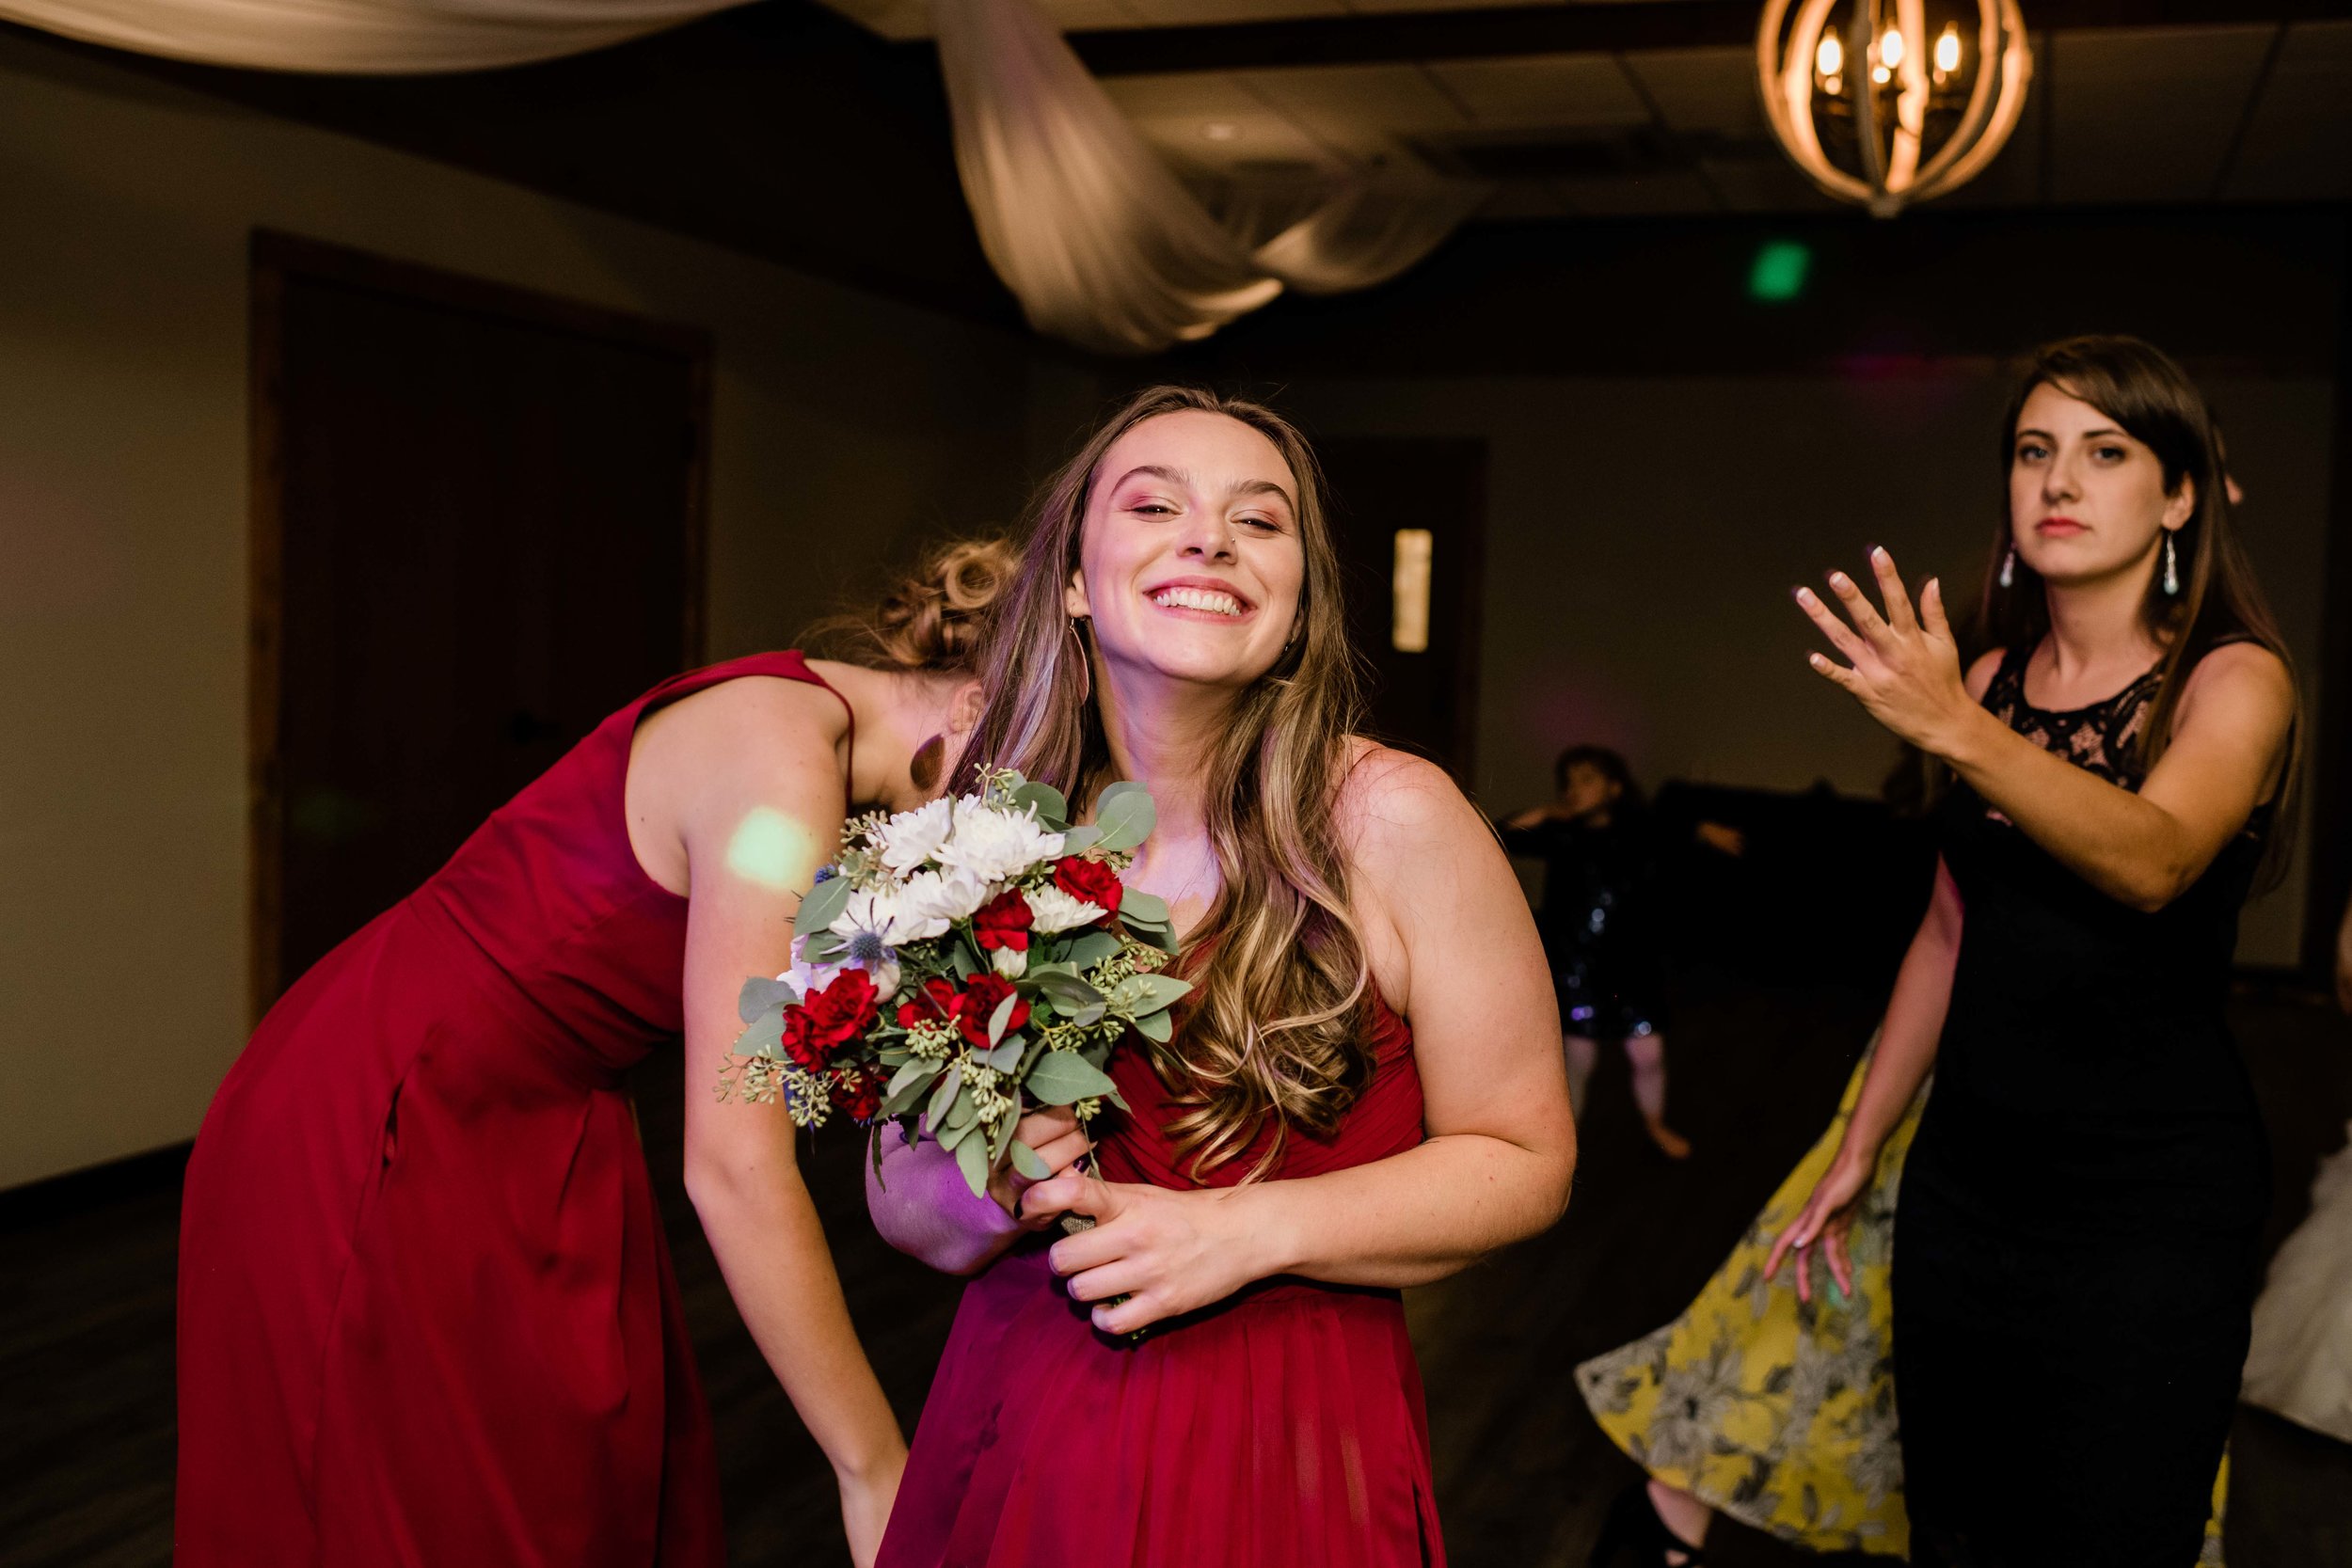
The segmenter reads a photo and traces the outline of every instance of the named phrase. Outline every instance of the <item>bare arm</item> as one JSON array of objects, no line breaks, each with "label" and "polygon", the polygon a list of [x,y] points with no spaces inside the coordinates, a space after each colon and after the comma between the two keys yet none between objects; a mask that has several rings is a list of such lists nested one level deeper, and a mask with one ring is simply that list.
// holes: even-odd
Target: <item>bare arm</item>
[{"label": "bare arm", "polygon": [[649,724],[631,771],[649,769],[647,798],[673,810],[685,852],[690,892],[685,974],[686,1185],[747,1328],[841,1481],[853,1554],[869,1560],[906,1455],[903,1438],[851,1324],[825,1237],[797,1164],[795,1132],[781,1104],[720,1103],[712,1094],[740,1025],[733,1004],[746,976],[781,973],[788,959],[793,911],[837,838],[845,809],[841,778],[813,690],[746,679],[689,699]]},{"label": "bare arm", "polygon": [[1883,617],[1842,573],[1831,582],[1853,624],[1851,628],[1807,592],[1799,600],[1851,666],[1814,655],[1815,668],[1853,694],[1890,731],[1947,761],[1988,800],[2055,858],[2107,895],[2143,911],[2161,909],[2195,882],[2274,785],[2295,714],[2294,686],[2282,661],[2258,645],[2240,643],[2212,650],[2188,673],[2168,750],[2138,792],[2119,788],[2015,734],[1981,707],[1963,687],[1937,582],[1926,585],[1917,617],[1892,562],[1882,549],[1871,559],[1886,604]]},{"label": "bare arm", "polygon": [[1526,902],[1486,825],[1436,767],[1394,752],[1375,752],[1357,768],[1342,807],[1352,832],[1351,898],[1365,927],[1381,990],[1411,1021],[1425,1104],[1425,1141],[1409,1151],[1339,1172],[1183,1194],[1063,1176],[1030,1193],[1030,1207],[1071,1207],[1103,1221],[1096,1229],[1055,1243],[1055,1264],[1079,1300],[1132,1299],[1093,1310],[1098,1326],[1120,1333],[1217,1301],[1251,1280],[1283,1273],[1344,1284],[1407,1286],[1444,1277],[1498,1248],[1548,1228],[1565,1210],[1576,1156],[1555,1004]]}]

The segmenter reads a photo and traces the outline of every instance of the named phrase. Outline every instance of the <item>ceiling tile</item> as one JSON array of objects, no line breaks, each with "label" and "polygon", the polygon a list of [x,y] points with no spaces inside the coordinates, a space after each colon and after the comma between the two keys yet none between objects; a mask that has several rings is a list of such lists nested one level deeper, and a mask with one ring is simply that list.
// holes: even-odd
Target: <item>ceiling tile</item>
[{"label": "ceiling tile", "polygon": [[1267,113],[1266,104],[1230,73],[1189,73],[1118,76],[1101,82],[1113,102],[1134,119],[1192,119],[1197,122]]},{"label": "ceiling tile", "polygon": [[1937,208],[1974,209],[2027,207],[2043,203],[2045,165],[2048,160],[2051,108],[2054,97],[2049,74],[2040,67],[2048,56],[2046,37],[2036,39],[2037,75],[2030,84],[2019,122],[2003,149],[1975,180],[1931,203]]},{"label": "ceiling tile", "polygon": [[1152,26],[1202,25],[1229,23],[1345,15],[1349,8],[1339,0],[1129,0],[1133,9]]},{"label": "ceiling tile", "polygon": [[1657,105],[1667,127],[1677,132],[1712,132],[1743,136],[1768,131],[1757,91],[1756,52],[1742,47],[1634,52],[1623,56],[1624,62]]},{"label": "ceiling tile", "polygon": [[[1205,119],[1195,117],[1138,119],[1136,126],[1148,141],[1184,165],[1210,171],[1230,171],[1240,166],[1256,164],[1325,166],[1335,162],[1328,150],[1280,117],[1262,108],[1247,113]],[[1228,129],[1232,135],[1219,138],[1207,135],[1211,124]]]},{"label": "ceiling tile", "polygon": [[2208,198],[2274,32],[2270,26],[2068,30],[2054,35],[2047,69],[2032,89],[2050,94],[2055,119],[2055,198],[2062,202],[2184,201]]},{"label": "ceiling tile", "polygon": [[1349,8],[1359,12],[1374,13],[1391,12],[1419,12],[1461,9],[1486,9],[1515,6],[1537,6],[1557,4],[1560,0],[1349,0]]},{"label": "ceiling tile", "polygon": [[1478,127],[1503,129],[1542,129],[1643,124],[1653,118],[1613,55],[1572,55],[1433,63],[1428,69],[1469,111]]},{"label": "ceiling tile", "polygon": [[2224,194],[2231,198],[2266,200],[2352,200],[2352,22],[2298,24],[2291,28],[2249,127]]},{"label": "ceiling tile", "polygon": [[1355,145],[1366,141],[1469,130],[1472,123],[1458,103],[1419,65],[1337,66],[1236,73],[1234,80],[1267,104],[1320,136]]},{"label": "ceiling tile", "polygon": [[1819,190],[1812,182],[1785,158],[1705,159],[1700,166],[1706,182],[1720,198],[1722,207],[1732,212],[1764,214],[1817,212],[1836,209],[1842,204]]},{"label": "ceiling tile", "polygon": [[1570,214],[1570,209],[1561,195],[1548,181],[1518,180],[1499,182],[1494,195],[1476,215],[1479,220],[1502,220],[1534,218],[1556,218]]},{"label": "ceiling tile", "polygon": [[1041,13],[1057,27],[1065,32],[1073,32],[1134,27],[1147,24],[1145,17],[1130,0],[1031,0]]}]

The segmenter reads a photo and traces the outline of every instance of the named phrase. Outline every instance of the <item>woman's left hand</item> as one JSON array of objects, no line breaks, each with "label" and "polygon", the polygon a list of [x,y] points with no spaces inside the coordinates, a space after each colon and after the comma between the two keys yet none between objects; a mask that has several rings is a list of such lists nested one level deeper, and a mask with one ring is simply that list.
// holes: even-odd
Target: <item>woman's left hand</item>
[{"label": "woman's left hand", "polygon": [[1248,1259],[1244,1193],[1232,1189],[1175,1191],[1148,1184],[1112,1183],[1071,1172],[1037,1184],[1023,1196],[1024,1213],[1070,1211],[1095,1218],[1095,1227],[1055,1243],[1049,1255],[1053,1270],[1067,1280],[1072,1298],[1095,1305],[1090,1315],[1095,1327],[1107,1334],[1132,1334],[1152,1323],[1215,1304],[1259,1276]]},{"label": "woman's left hand", "polygon": [[1979,710],[1967,692],[1957,646],[1946,616],[1939,581],[1931,578],[1922,593],[1917,615],[1888,552],[1881,548],[1871,551],[1871,563],[1886,608],[1883,616],[1847,575],[1834,571],[1827,579],[1852,626],[1807,588],[1795,591],[1798,604],[1851,664],[1843,665],[1819,652],[1808,656],[1812,668],[1856,697],[1872,718],[1899,737],[1932,754],[1947,755],[1952,732]]}]

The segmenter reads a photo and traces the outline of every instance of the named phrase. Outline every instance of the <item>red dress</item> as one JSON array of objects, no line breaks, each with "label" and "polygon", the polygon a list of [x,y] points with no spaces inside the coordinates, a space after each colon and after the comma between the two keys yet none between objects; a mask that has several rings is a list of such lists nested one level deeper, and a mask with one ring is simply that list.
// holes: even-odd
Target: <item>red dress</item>
[{"label": "red dress", "polygon": [[[967,1287],[918,1429],[877,1568],[1387,1568],[1442,1563],[1422,1393],[1397,1291],[1273,1278],[1133,1342],[1099,1334],[1047,1266],[1042,1237],[1011,1251]],[[1422,1099],[1406,1024],[1382,1006],[1373,1022],[1377,1069],[1330,1141],[1293,1137],[1278,1175],[1301,1178],[1389,1157],[1422,1142]],[[1164,1129],[1173,1114],[1139,1050],[1117,1052],[1111,1072],[1136,1114],[1099,1151],[1105,1180],[1193,1187]],[[1257,1149],[1209,1173],[1209,1184],[1232,1185],[1254,1165]]]},{"label": "red dress", "polygon": [[177,1562],[183,1568],[718,1565],[724,1560],[714,1444],[621,1071],[681,1032],[686,901],[648,879],[629,845],[623,796],[636,724],[657,706],[732,677],[764,675],[821,684],[796,653],[755,656],[675,678],[612,717],[484,824],[431,880],[327,955],[272,1008],[211,1104],[187,1169],[180,1256]]}]

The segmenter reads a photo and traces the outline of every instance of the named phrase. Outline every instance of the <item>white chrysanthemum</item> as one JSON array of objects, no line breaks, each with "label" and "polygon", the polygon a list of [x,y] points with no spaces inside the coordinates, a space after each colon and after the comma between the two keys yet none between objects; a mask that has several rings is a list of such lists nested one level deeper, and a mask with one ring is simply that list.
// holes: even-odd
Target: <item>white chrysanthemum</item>
[{"label": "white chrysanthemum", "polygon": [[1028,958],[1025,951],[1008,947],[996,949],[991,957],[991,966],[996,974],[1009,979],[1020,979],[1025,973]]},{"label": "white chrysanthemum", "polygon": [[1039,934],[1049,934],[1090,925],[1102,919],[1105,911],[1096,904],[1078,898],[1057,886],[1050,885],[1026,890],[1024,895],[1032,915],[1032,930]]},{"label": "white chrysanthemum", "polygon": [[929,940],[945,935],[952,922],[968,919],[993,894],[987,881],[966,870],[952,867],[946,871],[929,871],[914,873],[897,891],[900,941]]},{"label": "white chrysanthemum", "polygon": [[1041,862],[1059,857],[1065,835],[1041,829],[1031,811],[1015,812],[998,807],[983,807],[958,812],[950,836],[934,852],[942,866],[965,869],[985,882],[1006,881]]},{"label": "white chrysanthemum", "polygon": [[930,859],[950,832],[954,804],[947,797],[937,798],[913,811],[896,814],[872,834],[883,865],[901,878]]}]

